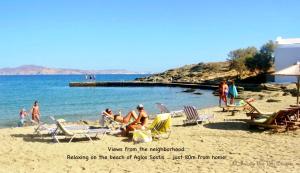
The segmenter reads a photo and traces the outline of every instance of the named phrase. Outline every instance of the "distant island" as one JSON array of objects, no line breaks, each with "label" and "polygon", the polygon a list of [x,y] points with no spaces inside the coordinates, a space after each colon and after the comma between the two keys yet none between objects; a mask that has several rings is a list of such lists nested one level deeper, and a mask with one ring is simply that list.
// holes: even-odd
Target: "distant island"
[{"label": "distant island", "polygon": [[122,69],[118,69],[98,70],[86,70],[74,69],[56,68],[52,68],[34,65],[25,65],[21,66],[12,68],[0,68],[0,75],[59,75],[59,74],[63,75],[67,75],[86,74],[143,74],[126,70]]}]

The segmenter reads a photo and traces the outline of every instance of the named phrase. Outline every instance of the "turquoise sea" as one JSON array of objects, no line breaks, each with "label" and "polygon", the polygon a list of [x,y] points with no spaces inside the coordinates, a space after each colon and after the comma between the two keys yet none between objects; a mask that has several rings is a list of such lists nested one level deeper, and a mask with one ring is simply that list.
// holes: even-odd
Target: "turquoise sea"
[{"label": "turquoise sea", "polygon": [[[198,90],[204,95],[198,95],[182,92],[184,88],[154,87],[100,87],[72,88],[68,86],[69,82],[80,81],[84,81],[86,76],[80,75],[39,75],[25,76],[22,75],[18,76],[0,76],[0,127],[10,127],[17,126],[19,110],[24,107],[28,112],[34,101],[38,99],[41,113],[41,120],[45,122],[50,122],[49,115],[59,118],[63,118],[68,121],[85,120],[94,120],[98,119],[101,111],[108,107],[117,112],[121,110],[122,114],[126,114],[129,111],[135,109],[137,104],[144,104],[146,110],[150,115],[154,115],[159,112],[155,105],[158,102],[164,103],[170,110],[179,110],[183,108],[183,105],[193,105],[200,108],[217,105],[219,100],[213,95],[211,90]],[[96,81],[128,81],[133,80],[138,77],[142,77],[146,75],[96,75]]]}]

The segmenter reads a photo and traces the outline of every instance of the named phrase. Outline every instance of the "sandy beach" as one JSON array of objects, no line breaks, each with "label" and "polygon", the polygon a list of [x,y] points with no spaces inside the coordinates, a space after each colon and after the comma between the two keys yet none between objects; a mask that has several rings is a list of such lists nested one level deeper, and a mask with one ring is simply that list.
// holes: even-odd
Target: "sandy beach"
[{"label": "sandy beach", "polygon": [[[182,126],[182,121],[186,117],[173,118],[172,132],[170,138],[148,143],[134,144],[126,138],[107,135],[102,139],[91,142],[84,138],[78,139],[71,143],[63,142],[58,144],[52,142],[51,138],[41,138],[33,136],[34,127],[8,128],[0,130],[0,139],[1,143],[0,148],[1,153],[0,162],[0,172],[71,172],[145,172],[250,172],[298,172],[300,165],[300,152],[299,148],[300,140],[300,130],[281,133],[274,133],[270,131],[254,130],[249,128],[246,123],[238,121],[230,121],[230,119],[249,119],[242,110],[232,117],[230,112],[222,112],[219,106],[200,110],[201,113],[205,113],[214,114],[215,118],[212,123],[205,123],[201,125],[189,126]],[[257,107],[265,111],[274,111],[286,107],[295,102],[295,97],[287,96],[279,96],[275,98],[282,101],[269,103],[267,101],[268,97],[254,102]],[[184,151],[149,151],[157,147],[184,149]],[[118,148],[123,151],[109,151],[110,147]],[[106,155],[108,159],[104,159]]]},{"label": "sandy beach", "polygon": [[137,1],[100,1],[73,1],[1,0],[0,6],[0,173],[300,173],[300,31],[299,12],[300,0],[203,1],[198,0],[186,1],[161,0]]}]

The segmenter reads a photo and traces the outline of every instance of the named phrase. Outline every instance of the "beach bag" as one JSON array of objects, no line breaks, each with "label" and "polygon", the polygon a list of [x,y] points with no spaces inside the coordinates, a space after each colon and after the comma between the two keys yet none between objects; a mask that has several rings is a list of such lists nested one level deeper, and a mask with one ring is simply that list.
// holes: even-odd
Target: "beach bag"
[{"label": "beach bag", "polygon": [[244,100],[240,100],[238,104],[238,106],[242,106],[246,105],[245,101]]},{"label": "beach bag", "polygon": [[147,131],[137,130],[133,132],[133,141],[136,143],[145,143],[150,142],[152,141],[152,137],[151,132],[150,130]]}]

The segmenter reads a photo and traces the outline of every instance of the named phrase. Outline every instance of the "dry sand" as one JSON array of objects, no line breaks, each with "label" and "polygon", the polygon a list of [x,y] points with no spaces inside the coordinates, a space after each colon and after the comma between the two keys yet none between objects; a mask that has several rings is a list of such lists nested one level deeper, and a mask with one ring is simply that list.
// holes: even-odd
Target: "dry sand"
[{"label": "dry sand", "polygon": [[[232,119],[247,118],[244,112],[239,112],[235,116],[231,116],[230,112],[221,112],[221,108],[215,107],[199,110],[203,113],[211,113],[215,115],[214,121],[207,124],[183,127],[182,122],[183,118],[173,118],[172,132],[169,139],[164,139],[148,143],[136,144],[127,140],[127,138],[107,135],[101,140],[95,140],[92,143],[85,139],[77,140],[71,143],[64,142],[59,144],[52,142],[51,138],[41,138],[33,137],[33,127],[15,128],[0,129],[0,172],[6,173],[23,172],[44,172],[111,172],[115,173],[122,172],[210,172],[293,172],[299,172],[300,164],[300,130],[281,133],[273,133],[269,131],[254,131],[249,129],[248,125],[243,122],[228,122],[223,119]],[[281,97],[275,97],[283,101],[276,103],[267,103],[266,100],[256,100],[255,105],[266,111],[274,111],[287,106],[295,102],[295,98],[289,96]],[[125,147],[134,148],[138,150],[143,147],[148,149],[158,147],[176,147],[180,148],[184,147],[185,151],[181,152],[169,152],[137,151],[133,152],[125,151]],[[148,159],[139,161],[134,159],[110,160],[103,160],[98,158],[99,155],[114,156],[122,155],[126,157],[130,155],[143,155],[148,157]],[[209,156],[209,159],[185,159],[185,155],[204,156]],[[80,159],[67,159],[67,155],[88,156],[90,160]],[[149,155],[159,155],[164,156],[164,159],[156,160],[151,160]],[[113,147],[122,148],[123,151],[109,151],[107,147]],[[182,155],[184,159],[173,160],[173,156],[179,156]],[[212,156],[223,156],[223,159],[213,159]],[[96,156],[98,159],[91,159],[91,156]]]}]

